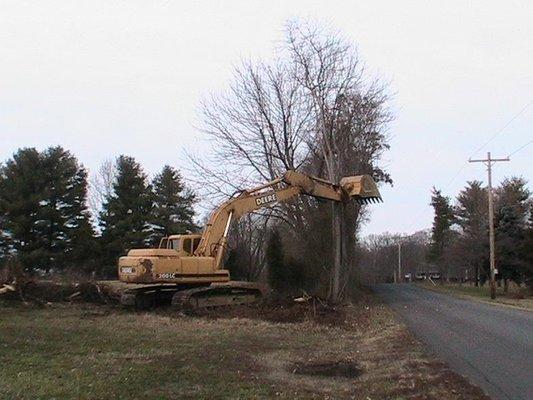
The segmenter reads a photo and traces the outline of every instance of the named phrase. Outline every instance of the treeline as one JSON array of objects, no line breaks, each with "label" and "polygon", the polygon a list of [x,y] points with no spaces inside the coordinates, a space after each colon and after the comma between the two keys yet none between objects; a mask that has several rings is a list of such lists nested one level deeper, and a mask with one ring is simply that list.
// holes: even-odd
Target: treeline
[{"label": "treeline", "polygon": [[[370,283],[387,281],[391,282],[398,277],[398,255],[401,245],[401,275],[410,273],[414,276],[418,272],[439,272],[443,280],[463,281],[467,280],[479,285],[488,280],[490,267],[489,262],[488,191],[479,180],[468,183],[453,200],[434,188],[432,192],[431,203],[434,210],[434,221],[430,231],[421,231],[409,236],[388,233],[370,236],[364,239],[359,247],[360,261],[363,280]],[[525,179],[514,177],[504,180],[494,191],[496,262],[498,273],[497,278],[506,290],[510,281],[520,284],[533,285],[533,201]]]},{"label": "treeline", "polygon": [[[431,241],[428,253],[428,259],[438,266],[443,276],[453,276],[469,274],[476,284],[486,281],[490,275],[489,254],[488,191],[480,181],[471,181],[457,196],[454,202],[438,190],[433,188],[431,203],[435,211]],[[522,178],[506,178],[494,191],[494,214],[496,261],[498,271],[497,279],[502,281],[506,290],[509,280],[519,284],[526,283],[533,286],[533,202],[526,181]]]},{"label": "treeline", "polygon": [[[398,279],[398,275],[404,276],[409,273],[414,277],[417,272],[427,272],[431,271],[435,268],[429,263],[427,258],[431,235],[428,230],[423,230],[410,235],[405,235],[389,233],[370,235],[362,240],[358,247],[359,261],[361,272],[361,278],[365,284],[372,284],[382,282],[393,282]],[[401,260],[399,260],[399,253],[401,253]],[[400,268],[397,267],[401,264]]]},{"label": "treeline", "polygon": [[16,256],[28,272],[48,273],[53,272],[89,273],[101,276],[112,276],[115,272],[116,259],[132,248],[154,245],[164,235],[198,230],[193,220],[195,196],[184,184],[179,171],[167,165],[150,180],[138,162],[132,157],[121,155],[115,160],[106,164],[106,177],[101,175],[105,172],[100,168],[91,188],[93,204],[89,212],[89,182],[87,169],[67,150],[59,146],[40,151],[34,148],[21,148],[0,167],[0,257],[2,261]]},{"label": "treeline", "polygon": [[[212,147],[200,157],[189,157],[205,205],[214,207],[235,193],[276,179],[288,170],[297,170],[335,182],[346,176],[369,174],[379,184],[389,184],[393,181],[382,158],[389,148],[389,124],[393,118],[390,110],[387,84],[367,73],[354,45],[337,32],[309,23],[287,23],[283,40],[270,61],[245,61],[238,66],[226,90],[206,98],[200,107],[201,129]],[[135,159],[121,155],[113,165],[103,165],[90,198],[90,213],[87,206],[87,172],[71,154],[59,147],[40,153],[33,149],[22,149],[2,167],[0,180],[2,227],[1,249],[4,255],[17,254],[28,269],[48,271],[81,268],[102,273],[101,266],[115,266],[116,258],[129,248],[146,246],[165,233],[178,233],[186,229],[194,230],[191,206],[195,198],[183,185],[178,173],[168,166],[150,182]],[[354,202],[333,204],[303,195],[295,200],[245,216],[233,224],[227,263],[234,279],[256,280],[268,277],[273,287],[281,290],[319,293],[335,304],[358,284],[357,245],[359,228],[368,216],[368,207]],[[48,152],[60,152],[70,163],[70,172],[48,160]],[[55,168],[61,177],[56,183],[49,170]],[[76,196],[68,194],[75,186],[79,192]],[[58,192],[52,196],[48,187]]]}]

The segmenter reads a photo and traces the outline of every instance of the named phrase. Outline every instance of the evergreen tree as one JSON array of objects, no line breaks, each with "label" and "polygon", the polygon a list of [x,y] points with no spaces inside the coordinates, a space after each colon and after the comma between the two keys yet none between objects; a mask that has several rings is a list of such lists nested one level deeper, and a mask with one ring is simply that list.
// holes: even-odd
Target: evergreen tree
[{"label": "evergreen tree", "polygon": [[113,188],[113,192],[105,201],[100,217],[100,223],[102,230],[102,245],[104,249],[105,265],[114,266],[118,257],[125,254],[129,249],[148,247],[151,231],[150,221],[152,216],[152,195],[150,186],[147,182],[147,178],[140,165],[133,157],[121,155],[117,160],[117,176]]},{"label": "evergreen tree", "polygon": [[525,239],[522,245],[522,253],[524,256],[524,271],[525,279],[526,283],[533,292],[533,204],[531,204],[529,212],[529,218],[528,223],[525,234]]},{"label": "evergreen tree", "polygon": [[35,148],[24,148],[15,153],[12,159],[8,160],[2,168],[0,183],[0,204],[1,214],[5,216],[4,225],[5,237],[9,238],[10,246],[18,254],[21,261],[26,267],[34,267],[38,265],[41,258],[40,249],[44,245],[35,228],[35,224],[39,219],[39,212],[41,197],[44,185],[44,178],[42,172],[41,156]]},{"label": "evergreen tree", "polygon": [[11,249],[10,239],[7,230],[7,220],[2,213],[0,216],[0,265],[2,265],[4,260],[7,258],[10,253]]},{"label": "evergreen tree", "polygon": [[526,256],[523,250],[523,244],[526,239],[526,234],[528,222],[528,213],[530,192],[527,188],[527,184],[525,180],[521,178],[510,178],[503,181],[500,187],[496,188],[495,215],[496,239],[496,252],[498,268],[500,277],[504,279],[504,287],[506,292],[508,280],[511,280],[517,283],[521,283],[523,279],[526,266]]},{"label": "evergreen tree", "polygon": [[44,201],[41,201],[40,213],[43,218],[37,229],[44,240],[44,244],[47,251],[49,264],[46,269],[63,267],[67,264],[85,261],[77,258],[79,254],[87,251],[91,246],[94,235],[90,224],[86,201],[87,197],[87,173],[72,154],[60,147],[53,147],[46,150],[42,155],[43,172],[45,177],[45,182],[43,195]]},{"label": "evergreen tree", "polygon": [[480,181],[470,181],[467,185],[459,194],[457,198],[457,205],[455,209],[457,223],[461,229],[461,236],[456,247],[460,254],[461,259],[474,270],[476,286],[478,285],[480,276],[486,277],[488,272],[489,235],[488,234],[488,193]]},{"label": "evergreen tree", "polygon": [[496,230],[496,246],[497,264],[499,276],[504,280],[504,291],[507,292],[508,285],[508,281],[511,280],[517,283],[521,283],[523,275],[521,266],[522,267],[524,260],[522,257],[520,244],[522,243],[525,237],[525,229],[515,208],[506,206],[499,209],[498,222]]},{"label": "evergreen tree", "polygon": [[231,276],[233,280],[241,280],[245,281],[248,280],[247,272],[249,271],[250,267],[249,262],[250,258],[249,253],[249,249],[245,246],[240,243],[236,247],[229,250],[227,259],[224,264],[224,268],[229,270]]},{"label": "evergreen tree", "polygon": [[451,229],[454,219],[454,215],[453,208],[450,203],[450,199],[442,194],[440,190],[433,188],[432,191],[431,205],[434,209],[434,219],[432,229],[432,235],[428,257],[430,261],[438,265],[442,268],[445,261],[445,250],[449,247],[452,235],[451,234]]},{"label": "evergreen tree", "polygon": [[[87,173],[72,154],[60,147],[52,147],[40,153],[34,148],[21,149],[3,166],[0,181],[0,208],[5,218],[4,225],[12,247],[24,265],[30,270],[41,269],[46,271],[63,269],[67,264],[76,264],[79,260],[74,256],[92,243],[93,235],[86,206],[87,182]],[[85,232],[81,241],[76,239],[81,233]]]},{"label": "evergreen tree", "polygon": [[165,165],[160,173],[155,176],[152,183],[154,194],[154,201],[153,216],[152,220],[154,233],[153,242],[158,242],[161,237],[173,234],[185,233],[188,231],[196,231],[198,228],[193,221],[194,214],[193,205],[195,197],[191,191],[185,187],[180,174],[177,170],[167,165]]},{"label": "evergreen tree", "polygon": [[270,235],[267,245],[266,253],[266,257],[268,268],[268,273],[269,283],[272,289],[279,291],[285,290],[289,285],[289,276],[287,267],[284,261],[284,255],[282,239],[278,230],[273,230]]},{"label": "evergreen tree", "polygon": [[316,279],[310,280],[308,268],[300,262],[286,254],[285,248],[283,242],[283,238],[279,230],[274,229],[270,234],[266,250],[266,260],[268,268],[268,277],[270,286],[276,291],[281,292],[296,291],[303,288],[307,289],[311,289],[316,286]]}]

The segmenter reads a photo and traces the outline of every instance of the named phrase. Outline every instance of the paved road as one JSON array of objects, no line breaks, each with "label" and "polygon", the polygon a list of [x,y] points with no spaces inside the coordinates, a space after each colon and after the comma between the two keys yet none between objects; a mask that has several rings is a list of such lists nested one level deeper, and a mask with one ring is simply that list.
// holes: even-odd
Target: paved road
[{"label": "paved road", "polygon": [[384,284],[374,286],[375,291],[396,311],[413,332],[417,336],[432,350],[435,355],[449,364],[452,369],[465,376],[482,388],[494,399],[511,400],[533,400],[533,312],[524,311],[461,299],[406,284],[397,285]]}]

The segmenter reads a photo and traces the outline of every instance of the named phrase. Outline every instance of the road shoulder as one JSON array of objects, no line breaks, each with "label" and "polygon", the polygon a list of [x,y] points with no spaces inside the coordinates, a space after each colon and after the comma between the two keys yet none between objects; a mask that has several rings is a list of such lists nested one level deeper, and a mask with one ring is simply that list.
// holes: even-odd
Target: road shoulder
[{"label": "road shoulder", "polygon": [[423,283],[414,283],[415,286],[424,289],[449,295],[454,297],[486,304],[525,311],[533,312],[533,299],[530,298],[521,300],[522,299],[513,299],[505,298],[500,296],[493,300],[489,298],[483,298],[479,296],[464,293],[457,290],[452,286],[443,286],[438,284],[434,285]]}]

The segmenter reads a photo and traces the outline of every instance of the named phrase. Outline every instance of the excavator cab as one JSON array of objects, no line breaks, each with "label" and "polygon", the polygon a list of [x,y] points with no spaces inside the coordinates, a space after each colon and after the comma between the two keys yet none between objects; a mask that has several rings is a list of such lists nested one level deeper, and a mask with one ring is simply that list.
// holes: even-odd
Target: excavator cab
[{"label": "excavator cab", "polygon": [[159,249],[171,249],[177,251],[181,255],[185,256],[189,256],[193,255],[200,242],[201,238],[201,234],[185,234],[183,235],[173,235],[166,237],[162,238],[159,244]]}]

